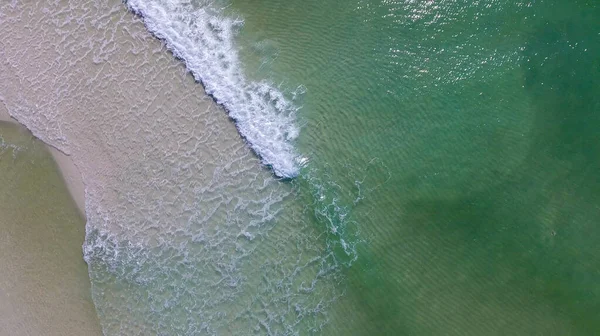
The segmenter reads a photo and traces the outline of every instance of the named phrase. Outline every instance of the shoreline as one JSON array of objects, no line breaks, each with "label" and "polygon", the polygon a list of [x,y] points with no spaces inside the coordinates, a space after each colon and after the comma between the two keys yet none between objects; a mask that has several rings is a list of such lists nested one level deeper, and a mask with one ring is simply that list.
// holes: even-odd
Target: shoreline
[{"label": "shoreline", "polygon": [[0,105],[0,121],[10,122],[13,123],[17,123],[17,121],[9,115],[6,109],[3,105]]},{"label": "shoreline", "polygon": [[[1,52],[0,111],[5,110],[4,119],[25,126],[38,140],[38,147],[48,148],[63,178],[60,188],[68,187],[81,212],[86,212],[87,230],[100,232],[85,243],[84,259],[81,255],[83,238],[72,239],[68,246],[77,245],[77,260],[88,261],[88,276],[98,317],[106,334],[122,333],[123,328],[138,334],[151,333],[156,322],[178,329],[172,322],[179,318],[179,311],[166,306],[157,312],[149,312],[145,307],[154,307],[154,296],[161,297],[161,288],[129,288],[128,280],[110,272],[106,265],[119,267],[128,261],[128,248],[120,255],[120,242],[154,250],[189,238],[181,229],[189,225],[192,233],[218,229],[218,221],[208,220],[211,216],[228,217],[231,212],[227,198],[241,186],[250,209],[241,211],[250,215],[265,208],[250,201],[255,198],[272,199],[276,203],[285,198],[286,186],[280,187],[247,146],[227,114],[203,89],[180,61],[169,53],[162,42],[151,35],[138,17],[125,9],[120,1],[112,0],[97,6],[63,7],[63,3],[56,5],[56,12],[69,12],[71,16],[84,18],[89,29],[83,30],[77,21],[55,30],[55,23],[43,6],[32,8],[27,4],[7,9],[7,16],[16,19],[3,21],[6,46]],[[173,288],[176,294],[187,292],[188,296],[181,306],[205,314],[212,314],[216,308],[197,307],[191,299],[201,294],[203,289],[185,288],[182,282]],[[150,260],[151,254],[144,251],[133,260],[140,265],[151,264],[157,274],[169,270],[169,259]],[[220,251],[230,250],[228,244],[206,255],[207,262],[216,262]],[[219,281],[219,275],[206,270],[207,280],[199,278],[203,271],[198,275],[198,282]],[[219,286],[218,293],[221,299],[236,289]],[[68,34],[71,47],[66,50],[60,48],[64,34]],[[111,48],[104,50],[107,31],[113,32]],[[48,63],[54,65],[41,72],[38,65]],[[197,204],[203,196],[212,200],[202,200],[206,206]],[[255,183],[263,186],[258,190],[250,189]],[[206,223],[196,220],[207,215]],[[144,291],[144,297],[138,300],[139,291]],[[84,230],[82,223],[74,229]],[[229,233],[218,233],[225,239]]]},{"label": "shoreline", "polygon": [[50,147],[36,137],[25,127],[3,113],[0,104],[0,135],[7,146],[0,153],[0,182],[5,187],[0,189],[0,266],[5,272],[0,273],[0,335],[102,335],[102,329],[92,297],[88,268],[83,258],[81,245],[85,238],[85,220],[69,190],[63,172],[51,153]]},{"label": "shoreline", "polygon": [[[85,203],[85,186],[80,171],[70,156],[64,153],[53,146],[36,137],[39,140],[43,142],[53,158],[72,198],[84,219],[86,218]],[[27,129],[27,127],[11,116],[3,105],[0,105],[0,121],[17,124]]]}]

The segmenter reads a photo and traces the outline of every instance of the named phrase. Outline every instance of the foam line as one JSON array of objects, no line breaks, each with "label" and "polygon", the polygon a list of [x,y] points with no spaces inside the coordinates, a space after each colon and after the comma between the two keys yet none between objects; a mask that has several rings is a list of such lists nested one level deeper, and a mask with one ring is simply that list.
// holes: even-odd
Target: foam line
[{"label": "foam line", "polygon": [[298,136],[299,131],[295,123],[295,115],[297,108],[277,89],[265,82],[254,82],[247,80],[243,74],[234,40],[234,31],[244,22],[222,16],[207,4],[193,5],[184,0],[128,0],[127,5],[132,11],[142,17],[148,30],[166,43],[167,48],[177,57],[183,60],[195,79],[203,84],[207,94],[211,95],[217,103],[222,105],[236,124],[238,131],[266,166],[271,167],[275,175],[285,178],[293,178],[299,174],[299,158],[291,142]]}]

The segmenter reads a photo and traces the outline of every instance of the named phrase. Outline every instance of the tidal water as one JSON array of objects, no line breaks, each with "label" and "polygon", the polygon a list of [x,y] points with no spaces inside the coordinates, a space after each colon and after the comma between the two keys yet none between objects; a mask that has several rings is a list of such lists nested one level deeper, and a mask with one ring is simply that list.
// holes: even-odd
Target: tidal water
[{"label": "tidal water", "polygon": [[[129,0],[122,4],[87,6],[72,0],[39,13],[79,13],[70,20],[48,20],[48,25],[79,24],[84,39],[69,51],[84,59],[92,54],[95,72],[81,83],[106,93],[113,82],[120,98],[101,123],[90,111],[77,123],[89,133],[67,130],[64,138],[41,127],[45,121],[23,114],[43,137],[62,140],[83,159],[89,143],[106,143],[104,152],[117,169],[115,174],[89,170],[87,237],[84,250],[92,281],[94,301],[106,335],[194,335],[198,334],[339,335],[592,335],[600,333],[600,227],[600,113],[600,4],[596,1],[469,1],[277,0],[245,1]],[[99,100],[93,91],[81,92],[92,106],[112,106],[110,94]],[[9,111],[19,116],[19,99],[8,97]],[[4,57],[18,64],[18,52]],[[14,70],[16,77],[27,77],[28,71]],[[78,143],[95,135],[99,142]],[[2,19],[8,22],[13,9],[6,11]],[[60,62],[73,56],[60,52]],[[110,31],[110,44],[101,43]]]},{"label": "tidal water", "polygon": [[598,333],[600,259],[598,253],[600,206],[600,131],[600,3],[594,1],[287,1],[232,1],[230,12],[244,17],[245,25],[238,38],[248,70],[257,77],[269,77],[284,88],[307,87],[298,119],[302,129],[296,146],[311,162],[295,182],[304,193],[312,195],[316,226],[333,226],[347,230],[340,235],[356,244],[356,261],[343,270],[346,293],[331,310],[331,322],[326,334],[453,335],[586,335]]}]

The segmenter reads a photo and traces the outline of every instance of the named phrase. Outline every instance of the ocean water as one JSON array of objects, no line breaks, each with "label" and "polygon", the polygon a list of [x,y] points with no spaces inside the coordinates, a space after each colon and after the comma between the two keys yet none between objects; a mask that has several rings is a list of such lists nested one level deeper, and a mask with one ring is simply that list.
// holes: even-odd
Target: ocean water
[{"label": "ocean water", "polygon": [[[598,176],[599,171],[600,81],[600,3],[591,1],[234,1],[228,11],[246,20],[238,39],[247,68],[257,77],[268,77],[286,89],[302,85],[307,89],[298,114],[302,127],[297,143],[298,151],[311,161],[296,182],[301,190],[314,195],[317,225],[343,227],[356,245],[356,261],[343,270],[346,294],[331,311],[331,322],[325,334],[454,335],[585,335],[598,333],[599,286],[598,230],[595,225],[600,217]],[[319,202],[324,192],[328,200]]]},{"label": "ocean water", "polygon": [[[46,146],[20,125],[0,120],[0,270],[0,335],[54,335],[83,334],[93,336],[102,335],[90,293],[90,283],[86,265],[81,257],[81,245],[85,236],[84,220],[68,192],[58,168]],[[4,112],[0,105],[0,113]]]},{"label": "ocean water", "polygon": [[[90,268],[94,301],[106,335],[266,334],[271,335],[590,335],[600,333],[600,285],[599,230],[600,116],[600,5],[595,1],[343,1],[133,0],[88,4],[73,0],[41,5],[14,2],[0,7],[0,32],[3,41],[0,98],[10,112],[41,138],[72,154],[86,182],[87,233],[84,254]],[[40,72],[40,64],[53,64]],[[19,46],[29,40],[26,52]]]}]

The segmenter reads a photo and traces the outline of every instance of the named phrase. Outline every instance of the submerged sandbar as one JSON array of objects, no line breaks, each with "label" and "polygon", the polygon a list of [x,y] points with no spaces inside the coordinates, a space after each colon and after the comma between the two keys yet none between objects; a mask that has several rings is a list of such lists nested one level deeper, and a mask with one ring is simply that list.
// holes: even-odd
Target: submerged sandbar
[{"label": "submerged sandbar", "polygon": [[101,329],[91,297],[90,282],[81,248],[85,232],[85,220],[73,200],[51,155],[44,144],[35,138],[24,128],[14,123],[0,121],[0,205],[0,291],[0,335],[102,335]]}]

